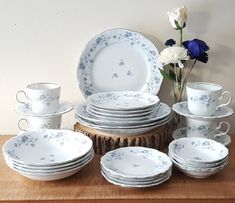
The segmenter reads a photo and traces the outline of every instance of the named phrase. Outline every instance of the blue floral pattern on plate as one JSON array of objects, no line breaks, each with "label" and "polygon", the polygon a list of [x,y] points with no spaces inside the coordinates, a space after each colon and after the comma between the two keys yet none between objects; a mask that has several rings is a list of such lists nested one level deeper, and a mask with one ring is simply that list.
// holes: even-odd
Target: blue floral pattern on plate
[{"label": "blue floral pattern on plate", "polygon": [[[163,67],[158,61],[158,52],[156,48],[153,43],[152,43],[142,35],[136,32],[124,29],[112,29],[104,32],[98,35],[91,39],[82,53],[77,71],[77,75],[79,83],[79,86],[84,96],[87,97],[92,94],[99,92],[106,91],[98,87],[95,81],[92,77],[92,67],[95,62],[97,54],[103,49],[118,43],[122,43],[129,46],[133,49],[138,50],[145,56],[147,65],[146,66],[146,70],[149,76],[147,80],[141,89],[141,91],[150,93],[157,94],[161,85],[163,79],[161,74],[159,70]],[[117,55],[117,60],[114,60],[112,66],[109,68],[113,68],[113,72],[111,74],[103,73],[105,76],[107,81],[107,88],[112,80],[119,80],[121,85],[126,80],[133,80],[133,82],[136,82],[135,73],[135,67],[133,67],[133,64],[127,63],[124,58],[120,58],[119,59]],[[127,86],[126,89],[132,90],[136,90],[135,87]],[[125,80],[120,78],[120,74],[121,75],[125,76]]]}]

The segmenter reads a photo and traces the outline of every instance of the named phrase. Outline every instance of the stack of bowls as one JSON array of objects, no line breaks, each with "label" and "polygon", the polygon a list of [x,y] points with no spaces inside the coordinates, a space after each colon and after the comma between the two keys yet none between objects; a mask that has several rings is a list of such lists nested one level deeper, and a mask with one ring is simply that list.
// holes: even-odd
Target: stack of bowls
[{"label": "stack of bowls", "polygon": [[92,128],[111,133],[129,135],[127,134],[135,135],[143,133],[148,131],[152,129],[165,124],[169,121],[170,117],[171,110],[167,104],[161,103],[158,97],[149,93],[138,92],[132,91],[113,91],[111,92],[107,92],[97,93],[92,95],[87,98],[87,104],[81,105],[76,109],[76,117],[79,122],[84,125]]},{"label": "stack of bowls", "polygon": [[35,180],[48,181],[62,179],[70,176],[76,173],[80,170],[92,160],[94,154],[92,146],[92,142],[90,138],[80,133],[75,132],[66,130],[48,130],[44,129],[46,130],[29,131],[21,133],[17,136],[10,139],[4,144],[2,148],[4,157],[7,164],[10,168],[22,175],[31,179]]},{"label": "stack of bowls", "polygon": [[196,178],[205,178],[212,175],[216,174],[224,168],[228,161],[228,149],[224,145],[217,142],[213,140],[205,138],[200,138],[192,137],[190,138],[183,138],[176,140],[172,141],[169,146],[169,155],[172,161],[177,168],[188,176]]},{"label": "stack of bowls", "polygon": [[148,187],[158,185],[166,181],[170,178],[171,174],[172,163],[169,157],[165,154],[157,150],[143,147],[124,147],[108,152],[102,157],[100,162],[101,166],[101,172],[105,179],[109,182],[113,184],[125,187],[131,187],[135,188]]}]

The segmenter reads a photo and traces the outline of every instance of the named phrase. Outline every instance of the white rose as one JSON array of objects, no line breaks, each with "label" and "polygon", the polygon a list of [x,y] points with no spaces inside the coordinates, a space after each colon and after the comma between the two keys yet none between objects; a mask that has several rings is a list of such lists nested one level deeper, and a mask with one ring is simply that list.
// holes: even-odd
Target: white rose
[{"label": "white rose", "polygon": [[173,64],[178,63],[179,67],[182,68],[183,68],[183,64],[182,64],[181,60],[189,60],[189,57],[187,51],[188,50],[183,47],[167,47],[169,48],[165,48],[160,54],[159,59],[160,63],[162,63],[164,65],[168,64],[173,63]]},{"label": "white rose", "polygon": [[[177,8],[167,12],[169,19],[169,20],[171,24],[174,29],[178,29],[182,28],[181,29],[185,27],[187,18],[187,10],[185,6],[181,8]],[[176,23],[178,23],[179,27],[178,27]]]}]

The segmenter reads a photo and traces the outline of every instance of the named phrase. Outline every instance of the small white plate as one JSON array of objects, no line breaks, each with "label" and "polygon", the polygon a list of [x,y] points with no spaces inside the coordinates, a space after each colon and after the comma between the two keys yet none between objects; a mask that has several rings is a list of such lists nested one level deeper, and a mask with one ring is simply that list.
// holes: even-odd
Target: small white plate
[{"label": "small white plate", "polygon": [[112,29],[101,33],[91,39],[85,48],[82,53],[77,71],[77,76],[80,88],[84,96],[87,97],[97,92],[129,90],[134,91],[148,92],[153,94],[157,94],[160,88],[163,78],[159,69],[162,69],[162,65],[158,60],[159,55],[158,51],[152,42],[139,33],[125,29]]},{"label": "small white plate", "polygon": [[160,99],[156,96],[149,93],[138,92],[132,91],[112,91],[110,92],[105,92],[97,93],[92,95],[87,98],[87,103],[90,105],[101,108],[109,110],[127,110],[125,111],[144,109],[152,107],[160,103]]},{"label": "small white plate", "polygon": [[227,106],[225,106],[217,110],[216,111],[214,115],[210,116],[201,116],[193,115],[188,109],[188,102],[186,101],[182,101],[184,102],[180,102],[173,105],[172,108],[175,112],[186,117],[192,118],[196,118],[211,119],[215,119],[227,117],[232,115],[233,113],[233,109]]},{"label": "small white plate", "polygon": [[181,138],[177,140],[172,141],[169,145],[169,151],[173,157],[177,158],[177,160],[181,160],[189,162],[202,163],[210,163],[217,162],[224,159],[228,156],[228,150],[224,145],[217,142],[213,140],[205,138],[188,137],[186,138]]},{"label": "small white plate", "polygon": [[[178,129],[173,132],[172,136],[174,139],[175,140],[182,138],[187,137],[187,127],[182,128]],[[228,146],[231,142],[231,137],[229,135],[225,134],[225,135],[219,137],[213,138],[209,138],[216,141],[226,146]],[[222,133],[222,131],[216,131],[215,133],[217,134],[218,133]]]},{"label": "small white plate", "polygon": [[101,158],[100,165],[107,171],[115,175],[123,177],[132,178],[145,178],[154,176],[159,175],[168,171],[172,167],[172,163],[169,157],[165,154],[155,149],[148,148],[142,147],[125,147],[117,149],[108,152],[103,156]]},{"label": "small white plate", "polygon": [[56,112],[48,114],[39,114],[32,112],[32,110],[27,106],[23,104],[20,105],[15,108],[16,112],[27,116],[38,117],[52,117],[58,115],[64,114],[72,110],[74,106],[73,105],[73,104],[67,101],[62,101],[60,107],[58,108]]},{"label": "small white plate", "polygon": [[29,165],[38,165],[49,166],[68,163],[81,157],[88,153],[92,147],[92,142],[90,138],[81,133],[76,132],[67,130],[39,130],[23,132],[17,136],[10,139],[4,144],[2,148],[4,155],[6,155],[8,159],[12,160],[15,162],[24,164]]}]

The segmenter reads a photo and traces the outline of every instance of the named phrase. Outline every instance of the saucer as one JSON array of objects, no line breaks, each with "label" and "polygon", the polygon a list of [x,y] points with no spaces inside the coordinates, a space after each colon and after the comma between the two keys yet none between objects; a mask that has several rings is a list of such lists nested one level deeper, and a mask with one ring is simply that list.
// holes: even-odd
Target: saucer
[{"label": "saucer", "polygon": [[[179,138],[187,137],[187,127],[183,127],[183,128],[178,129],[173,132],[172,136],[174,140],[181,139]],[[212,140],[216,141],[226,146],[228,146],[229,145],[231,141],[231,137],[228,135],[226,134],[220,137],[214,138]],[[216,131],[219,133],[222,131]]]},{"label": "saucer", "polygon": [[184,102],[180,102],[173,105],[172,108],[175,112],[186,117],[193,118],[211,119],[215,119],[222,118],[230,116],[234,113],[232,108],[225,106],[217,110],[216,111],[213,116],[203,116],[193,115],[188,109],[188,102],[186,101],[182,101]]},{"label": "saucer", "polygon": [[52,117],[58,115],[64,114],[72,110],[74,106],[73,105],[73,104],[67,101],[62,101],[59,108],[58,108],[56,112],[52,113],[44,114],[39,114],[32,112],[32,111],[29,107],[24,104],[22,104],[16,107],[15,111],[18,113],[22,114],[26,116],[39,117]]}]

